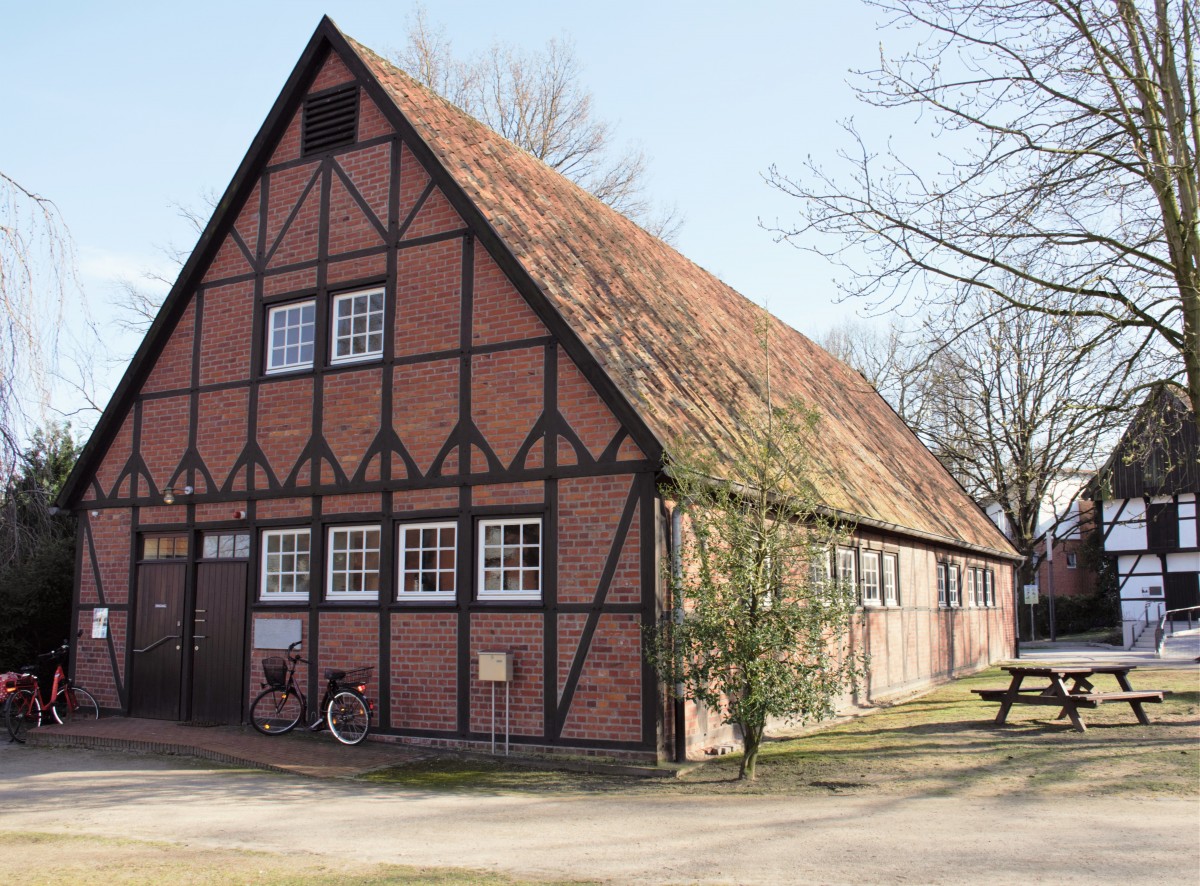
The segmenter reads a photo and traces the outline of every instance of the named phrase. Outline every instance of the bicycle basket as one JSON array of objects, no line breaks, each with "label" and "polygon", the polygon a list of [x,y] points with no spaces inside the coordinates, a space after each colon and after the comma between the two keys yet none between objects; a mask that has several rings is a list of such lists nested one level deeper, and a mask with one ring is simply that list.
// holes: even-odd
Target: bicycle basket
[{"label": "bicycle basket", "polygon": [[286,687],[287,675],[287,663],[285,659],[280,657],[267,657],[262,660],[262,665],[265,681],[271,688],[282,689]]},{"label": "bicycle basket", "polygon": [[346,685],[363,684],[369,682],[374,668],[373,666],[359,667],[361,668],[350,669],[342,673],[340,677],[333,677],[334,671],[327,672],[327,676],[331,679],[335,679],[340,684]]}]

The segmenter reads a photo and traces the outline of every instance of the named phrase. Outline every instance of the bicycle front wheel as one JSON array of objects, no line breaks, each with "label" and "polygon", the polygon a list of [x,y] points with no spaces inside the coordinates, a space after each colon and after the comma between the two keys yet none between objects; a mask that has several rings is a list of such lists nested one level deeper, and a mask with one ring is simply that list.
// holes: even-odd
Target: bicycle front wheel
[{"label": "bicycle front wheel", "polygon": [[12,740],[21,743],[25,743],[28,730],[40,726],[42,713],[41,704],[35,692],[29,689],[22,689],[11,694],[6,701],[4,715],[7,729]]},{"label": "bicycle front wheel", "polygon": [[303,700],[297,692],[291,692],[269,687],[261,692],[252,703],[250,715],[251,723],[256,730],[265,735],[280,735],[292,730],[300,720],[303,708]]},{"label": "bicycle front wheel", "polygon": [[99,719],[99,707],[93,696],[87,691],[79,687],[69,686],[60,689],[51,708],[54,719],[60,724],[64,725],[73,721],[92,720]]},{"label": "bicycle front wheel", "polygon": [[337,740],[344,744],[355,745],[363,741],[369,732],[370,716],[365,700],[356,692],[344,690],[335,694],[326,711],[326,719],[331,732]]}]

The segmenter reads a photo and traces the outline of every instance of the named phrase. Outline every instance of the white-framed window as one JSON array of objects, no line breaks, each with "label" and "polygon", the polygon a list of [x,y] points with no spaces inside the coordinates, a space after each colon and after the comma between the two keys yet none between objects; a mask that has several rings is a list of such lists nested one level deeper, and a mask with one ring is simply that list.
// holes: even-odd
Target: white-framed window
[{"label": "white-framed window", "polygon": [[837,552],[837,580],[844,587],[855,588],[857,583],[857,570],[855,553],[854,549],[838,547]]},{"label": "white-framed window", "polygon": [[880,570],[880,556],[877,552],[869,551],[861,551],[860,556],[861,579],[863,599],[864,604],[878,605],[881,601]]},{"label": "white-framed window", "polygon": [[309,599],[310,577],[310,530],[306,529],[289,529],[267,530],[262,533],[261,600],[305,600]]},{"label": "white-framed window", "polygon": [[1077,554],[1073,552],[1068,552],[1066,555],[1066,569],[1077,569]]},{"label": "white-framed window", "polygon": [[884,600],[885,605],[893,606],[898,604],[898,559],[896,555],[884,553],[882,557],[882,580]]},{"label": "white-framed window", "polygon": [[383,340],[385,292],[383,288],[372,289],[335,295],[332,300],[332,321],[331,362],[337,364],[377,358],[383,354]]},{"label": "white-framed window", "polygon": [[457,524],[452,522],[402,524],[398,528],[398,541],[399,577],[398,600],[428,600],[455,599],[457,566]]},{"label": "white-framed window", "polygon": [[994,577],[993,573],[991,569],[986,569],[982,571],[982,576],[984,584],[984,604],[987,606],[995,606],[996,602],[995,596]]},{"label": "white-framed window", "polygon": [[479,521],[478,568],[478,599],[485,600],[540,601],[542,597],[541,558],[542,519],[525,517],[506,519],[487,519]]},{"label": "white-framed window", "polygon": [[809,564],[809,578],[812,583],[818,585],[828,582],[832,577],[831,561],[832,551],[825,549],[815,555]]},{"label": "white-framed window", "polygon": [[947,585],[948,587],[947,574],[948,570],[946,564],[940,562],[937,566],[937,580],[938,602],[940,606],[948,606]]},{"label": "white-framed window", "polygon": [[327,599],[354,600],[378,600],[380,555],[380,528],[376,526],[339,526],[330,528],[328,536]]},{"label": "white-framed window", "polygon": [[959,569],[957,565],[946,565],[947,580],[948,606],[955,607],[961,606],[961,602],[959,592]]},{"label": "white-framed window", "polygon": [[968,605],[974,606],[978,605],[977,592],[977,584],[976,580],[977,570],[974,568],[967,568],[965,577],[966,581],[964,602]]},{"label": "white-framed window", "polygon": [[269,308],[267,314],[267,346],[266,369],[268,374],[312,368],[314,359],[315,314],[315,300],[294,302]]}]

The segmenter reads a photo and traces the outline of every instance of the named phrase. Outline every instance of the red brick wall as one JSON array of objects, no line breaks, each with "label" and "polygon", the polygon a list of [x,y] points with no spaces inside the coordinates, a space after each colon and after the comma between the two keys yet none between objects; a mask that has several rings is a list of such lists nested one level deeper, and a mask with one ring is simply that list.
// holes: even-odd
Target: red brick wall
[{"label": "red brick wall", "polygon": [[[263,677],[262,660],[268,657],[285,657],[287,653],[283,650],[262,648],[257,637],[253,636],[254,626],[258,621],[275,620],[300,621],[302,646],[292,652],[310,660],[313,658],[309,642],[308,616],[304,613],[259,611],[254,614],[252,621],[251,651],[247,689],[247,713],[253,700],[262,690]],[[307,693],[308,666],[303,663],[298,663],[295,674],[298,685]],[[314,705],[319,701],[319,697],[310,701]]]},{"label": "red brick wall", "polygon": [[[641,685],[641,630],[638,616],[630,614],[602,614],[599,619],[575,691],[572,705],[562,731],[563,738],[591,739],[600,736],[613,740],[636,742],[641,738],[642,718]],[[560,686],[565,682],[564,663],[568,669],[571,663],[560,656]]]},{"label": "red brick wall", "polygon": [[[559,483],[558,600],[563,603],[592,603],[594,599],[631,486],[631,478],[627,476],[564,479]],[[640,601],[639,514],[635,513],[607,598],[608,603],[635,603]]]},{"label": "red brick wall", "polygon": [[[76,630],[82,630],[84,634],[73,643],[71,667],[77,684],[92,693],[101,707],[107,709],[119,709],[121,705],[118,690],[118,680],[123,683],[128,618],[125,612],[109,610],[109,639],[91,639],[93,613],[90,609],[80,609]],[[117,676],[113,671],[110,644],[117,662]]]},{"label": "red brick wall", "polygon": [[323,673],[326,668],[349,670],[370,665],[374,666],[366,695],[373,699],[378,699],[379,629],[378,612],[322,612],[320,616],[320,628],[318,637],[319,653],[319,666]]},{"label": "red brick wall", "polygon": [[[544,351],[539,347],[474,356],[472,363],[472,417],[502,465],[508,468],[513,462],[520,447],[541,415],[543,408],[543,381]],[[477,470],[487,470],[485,464],[472,467]]]},{"label": "red brick wall", "polygon": [[[258,443],[277,477],[282,483],[294,467],[301,452],[311,437],[312,424],[313,380],[309,377],[300,377],[265,384],[260,387],[258,409]],[[304,468],[306,478],[308,469]]]},{"label": "red brick wall", "polygon": [[195,311],[194,304],[189,304],[176,327],[171,333],[164,348],[143,388],[147,392],[152,392],[181,389],[189,387],[191,382],[192,360],[193,356]]},{"label": "red brick wall", "polygon": [[[248,393],[245,388],[205,392],[199,393],[198,422],[196,441],[198,450],[219,489],[226,481],[235,461],[245,446],[247,431]],[[203,476],[198,476],[196,485],[198,493],[203,494]]]},{"label": "red brick wall", "polygon": [[253,286],[250,282],[210,288],[205,291],[200,351],[200,383],[204,385],[239,381],[246,378],[250,370],[249,359],[251,341],[247,331],[252,328],[255,307]]},{"label": "red brick wall", "polygon": [[[382,371],[377,367],[335,374],[325,378],[324,386],[323,433],[347,477],[352,478],[359,467],[363,455],[374,440],[380,427],[381,391]],[[377,463],[372,476],[366,479],[379,479]]]},{"label": "red brick wall", "polygon": [[[510,730],[513,735],[540,737],[543,733],[543,683],[544,677],[542,616],[536,613],[522,614],[476,613],[471,618],[471,677],[470,728],[476,732],[491,732],[491,685],[478,679],[478,653],[507,651],[513,653],[513,679],[510,685]],[[497,729],[502,732],[504,720],[504,685],[497,684]]]},{"label": "red brick wall", "polygon": [[[423,473],[428,471],[459,418],[457,404],[459,381],[459,365],[457,360],[444,360],[433,362],[396,366],[393,372],[393,426],[408,452]],[[405,477],[402,459],[393,458],[393,475],[397,480]],[[455,473],[458,459],[450,456],[445,465],[443,474]]]},{"label": "red brick wall", "polygon": [[545,336],[549,332],[525,300],[516,291],[501,269],[482,246],[476,245],[474,261],[474,289],[472,323],[472,342],[477,345]]},{"label": "red brick wall", "polygon": [[[558,385],[559,411],[594,458],[598,458],[612,440],[620,426],[610,410],[583,375],[560,347],[559,352]],[[560,462],[564,460],[562,443],[560,445]],[[573,463],[575,459],[572,451],[569,461]]]},{"label": "red brick wall", "polygon": [[453,613],[396,613],[391,616],[391,696],[390,725],[394,728],[444,730],[454,730],[457,726],[457,615]]}]

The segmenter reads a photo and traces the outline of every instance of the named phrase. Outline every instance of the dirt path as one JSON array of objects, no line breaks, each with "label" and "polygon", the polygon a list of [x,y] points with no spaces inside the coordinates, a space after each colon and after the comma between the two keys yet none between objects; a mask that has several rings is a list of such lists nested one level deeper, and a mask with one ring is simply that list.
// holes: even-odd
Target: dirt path
[{"label": "dirt path", "polygon": [[346,782],[320,782],[268,773],[208,769],[177,760],[96,752],[26,748],[0,743],[0,830],[68,832],[282,852],[298,847],[313,853],[400,864],[468,867],[534,877],[595,878],[614,883],[968,883],[976,882],[1119,883],[1194,884],[1199,863],[1193,838],[1200,826],[1200,807],[1190,798],[1033,801],[834,796],[814,798],[689,796],[669,799],[616,795],[552,796],[418,792]]}]

